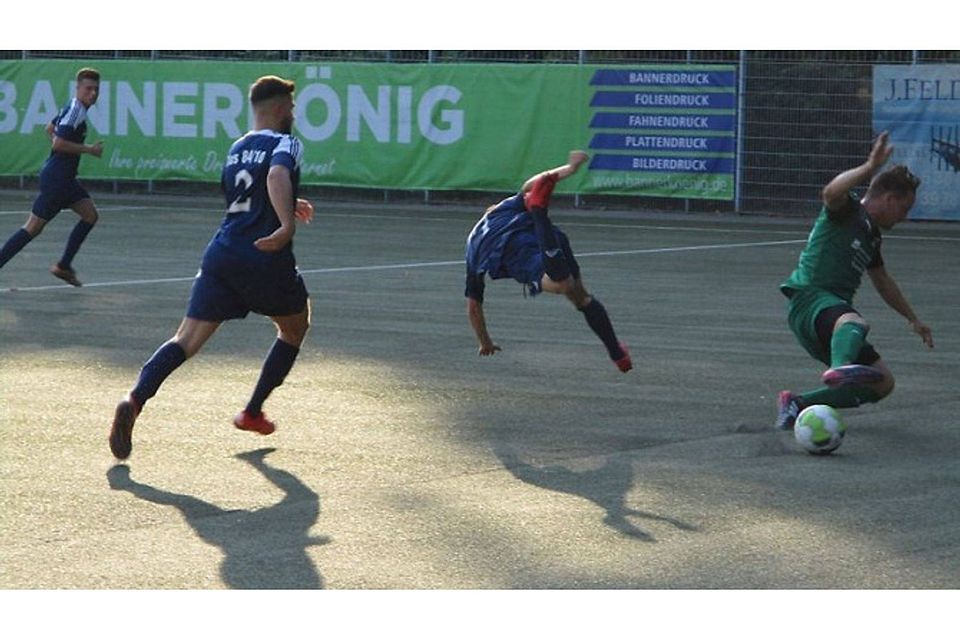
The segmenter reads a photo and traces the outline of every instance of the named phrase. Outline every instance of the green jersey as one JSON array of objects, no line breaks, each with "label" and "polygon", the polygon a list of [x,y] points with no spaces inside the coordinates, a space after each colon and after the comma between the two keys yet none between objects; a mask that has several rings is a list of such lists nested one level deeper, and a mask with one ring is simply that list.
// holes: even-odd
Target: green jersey
[{"label": "green jersey", "polygon": [[798,266],[780,288],[788,296],[794,291],[817,289],[831,293],[850,303],[861,282],[864,270],[883,265],[880,249],[882,240],[880,230],[853,194],[848,194],[847,201],[842,210],[831,213],[823,206],[811,232],[806,245],[800,256]]}]

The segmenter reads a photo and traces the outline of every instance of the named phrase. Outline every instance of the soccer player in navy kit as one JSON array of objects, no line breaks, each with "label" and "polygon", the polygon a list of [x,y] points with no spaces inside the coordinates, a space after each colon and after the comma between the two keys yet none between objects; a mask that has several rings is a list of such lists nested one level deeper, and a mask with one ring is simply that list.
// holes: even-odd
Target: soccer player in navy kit
[{"label": "soccer player in navy kit", "polygon": [[548,215],[549,200],[557,181],[572,176],[589,157],[583,151],[570,151],[568,163],[540,173],[527,180],[519,193],[491,207],[472,229],[466,244],[466,280],[465,293],[469,320],[479,342],[479,356],[492,355],[502,349],[490,339],[483,311],[485,275],[497,279],[510,277],[524,284],[532,296],[544,291],[565,295],[577,309],[584,314],[586,322],[602,341],[611,359],[624,374],[632,368],[632,361],[626,346],[618,341],[605,307],[583,287],[579,267],[566,235],[553,225]]},{"label": "soccer player in navy kit", "polygon": [[153,397],[164,380],[177,368],[196,353],[225,320],[245,317],[250,311],[271,317],[279,333],[263,364],[261,375],[248,405],[233,419],[236,428],[269,435],[276,427],[262,412],[262,405],[273,389],[281,385],[294,363],[309,326],[309,299],[291,248],[297,219],[310,222],[314,207],[306,200],[297,198],[303,144],[292,135],[294,83],[274,76],[262,76],[251,86],[250,95],[256,128],[234,142],[228,153],[222,173],[221,184],[227,203],[225,218],[203,254],[200,270],[196,276],[185,316],[175,336],[161,346],[143,366],[137,384],[117,407],[109,438],[110,449],[119,460],[129,457],[132,447],[132,428],[145,403]]},{"label": "soccer player in navy kit", "polygon": [[0,268],[42,232],[43,228],[64,208],[72,208],[80,217],[68,239],[63,255],[50,269],[52,274],[74,286],[82,286],[71,265],[77,252],[99,218],[96,206],[88,193],[76,179],[81,155],[89,154],[98,158],[102,155],[103,143],[99,141],[93,145],[85,145],[87,111],[99,99],[100,73],[92,68],[83,68],[77,73],[75,95],[47,127],[46,131],[51,140],[51,152],[39,173],[40,193],[33,204],[32,212],[24,226],[11,236],[0,250]]}]

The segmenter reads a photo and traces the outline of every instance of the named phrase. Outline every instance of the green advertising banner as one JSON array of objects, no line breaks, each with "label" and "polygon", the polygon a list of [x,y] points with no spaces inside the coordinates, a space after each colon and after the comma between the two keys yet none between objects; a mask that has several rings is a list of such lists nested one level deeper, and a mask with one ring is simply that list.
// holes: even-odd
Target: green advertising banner
[{"label": "green advertising banner", "polygon": [[259,76],[275,73],[297,83],[295,134],[305,143],[302,184],[374,188],[514,191],[532,173],[563,163],[569,149],[588,149],[592,157],[588,170],[561,184],[559,192],[732,199],[734,189],[736,101],[735,67],[716,65],[647,65],[635,68],[582,65],[293,63],[14,60],[0,63],[0,175],[35,175],[50,151],[44,128],[73,94],[73,77],[80,66],[93,66],[102,73],[100,101],[89,111],[87,143],[104,140],[103,158],[83,157],[81,178],[218,181],[224,156],[231,142],[252,127],[246,95],[248,87]]}]

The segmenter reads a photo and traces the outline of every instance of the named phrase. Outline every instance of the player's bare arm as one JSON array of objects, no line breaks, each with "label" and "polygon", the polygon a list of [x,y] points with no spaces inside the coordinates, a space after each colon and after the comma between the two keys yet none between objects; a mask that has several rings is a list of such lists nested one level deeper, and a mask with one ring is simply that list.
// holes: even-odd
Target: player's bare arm
[{"label": "player's bare arm", "polygon": [[478,355],[485,356],[492,355],[502,349],[492,341],[487,329],[481,302],[473,298],[467,298],[467,309],[470,322],[478,339],[479,344],[478,351]]},{"label": "player's bare arm", "polygon": [[268,171],[267,182],[268,196],[280,222],[280,227],[268,236],[256,240],[253,245],[261,251],[272,252],[280,250],[292,240],[295,232],[295,217],[296,203],[294,199],[292,182],[289,170],[281,165],[275,165]]},{"label": "player's bare arm", "polygon": [[830,181],[824,188],[822,192],[822,200],[827,209],[832,212],[842,210],[846,202],[847,195],[851,189],[866,181],[888,161],[894,149],[889,143],[889,133],[885,130],[876,139],[866,161],[862,164],[839,174]]},{"label": "player's bare arm", "polygon": [[521,189],[522,193],[527,193],[532,187],[534,182],[541,176],[545,174],[551,173],[556,175],[558,180],[562,180],[576,173],[583,164],[590,158],[586,152],[578,150],[570,151],[567,163],[537,174],[528,179],[523,185]]},{"label": "player's bare arm", "polygon": [[100,158],[103,150],[103,141],[98,141],[92,145],[77,143],[59,137],[54,134],[52,137],[52,149],[56,152],[77,155],[88,154]]},{"label": "player's bare arm", "polygon": [[924,344],[929,348],[933,349],[932,330],[919,319],[896,282],[882,265],[867,271],[876,290],[885,303],[905,318],[910,324],[912,330],[920,336]]}]

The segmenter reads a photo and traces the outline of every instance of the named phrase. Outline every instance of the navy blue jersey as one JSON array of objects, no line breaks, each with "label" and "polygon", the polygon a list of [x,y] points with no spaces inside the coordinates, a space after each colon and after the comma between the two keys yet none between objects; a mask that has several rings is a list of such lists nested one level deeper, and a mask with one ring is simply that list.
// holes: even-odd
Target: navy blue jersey
[{"label": "navy blue jersey", "polygon": [[526,212],[522,192],[500,202],[477,222],[468,237],[465,252],[467,275],[478,275],[489,274],[492,279],[502,278],[507,275],[502,268],[504,248],[512,235],[521,231],[534,232],[533,220]]},{"label": "navy blue jersey", "polygon": [[[229,150],[222,173],[221,184],[227,205],[226,214],[216,237],[217,242],[249,256],[262,257],[269,255],[253,247],[253,242],[274,232],[281,224],[269,197],[267,186],[267,178],[270,168],[275,165],[281,165],[289,169],[293,188],[293,198],[297,196],[303,150],[302,143],[294,136],[269,130],[250,131],[235,142]],[[272,256],[293,252],[291,242]]]},{"label": "navy blue jersey", "polygon": [[[87,126],[86,122],[87,114],[87,108],[78,100],[74,97],[58,114],[53,120],[54,134],[59,138],[82,145],[86,139]],[[76,177],[81,155],[51,151],[41,171],[41,176],[48,179],[66,180]]]}]

